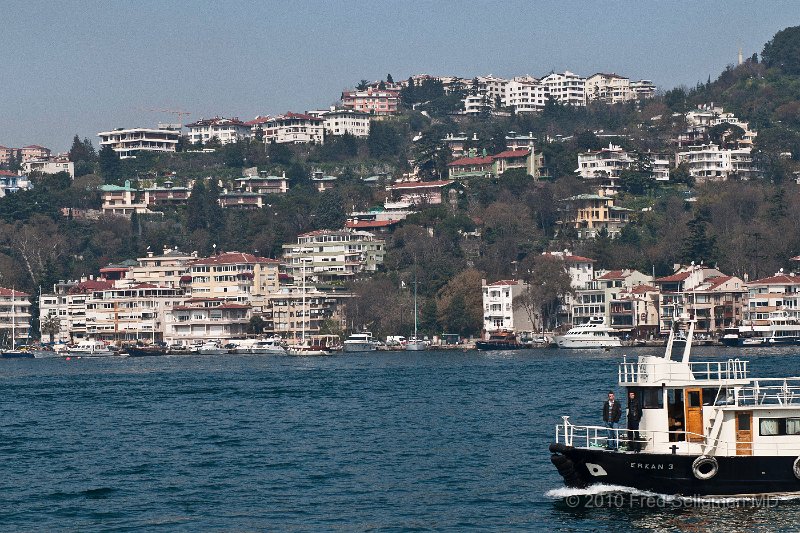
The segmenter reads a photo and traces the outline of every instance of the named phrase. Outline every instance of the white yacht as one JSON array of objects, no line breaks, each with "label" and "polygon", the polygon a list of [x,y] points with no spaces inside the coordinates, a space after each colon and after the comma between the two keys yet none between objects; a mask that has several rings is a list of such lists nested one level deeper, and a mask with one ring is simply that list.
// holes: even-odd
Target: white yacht
[{"label": "white yacht", "polygon": [[559,348],[602,348],[621,347],[621,342],[620,338],[612,335],[613,329],[605,325],[603,317],[590,317],[589,322],[573,327],[565,334],[554,338],[555,342]]},{"label": "white yacht", "polygon": [[[679,359],[673,359],[672,351],[675,334],[673,329],[664,355],[642,355],[631,361],[624,357],[618,368],[618,385],[626,391],[620,398],[623,410],[630,392],[634,393],[642,413],[637,431],[593,425],[576,425],[565,415],[556,427],[556,440],[550,445],[551,461],[569,487],[583,488],[595,484],[619,485],[662,494],[690,496],[719,496],[773,494],[800,494],[800,377],[755,378],[750,376],[748,361],[739,359],[691,361],[691,342],[687,342]],[[688,341],[693,337],[694,321],[684,318],[689,324]],[[624,415],[620,426],[625,426]]]},{"label": "white yacht", "polygon": [[353,333],[343,342],[343,352],[364,352],[375,351],[377,348],[377,344],[371,332],[361,332],[357,333]]},{"label": "white yacht", "polygon": [[203,355],[218,355],[227,354],[229,350],[223,346],[220,342],[216,341],[207,341],[196,348],[196,353]]},{"label": "white yacht", "polygon": [[104,357],[118,355],[118,352],[112,351],[104,342],[96,340],[87,339],[79,341],[74,347],[67,349],[67,354],[71,356],[92,357]]},{"label": "white yacht", "polygon": [[760,346],[795,345],[800,344],[800,320],[785,310],[770,312],[767,320],[751,321],[749,325],[744,325],[738,328],[735,336],[727,330],[721,342],[728,346]]},{"label": "white yacht", "polygon": [[282,340],[278,337],[272,337],[272,338],[256,340],[250,347],[250,354],[285,354],[286,350],[282,344]]}]

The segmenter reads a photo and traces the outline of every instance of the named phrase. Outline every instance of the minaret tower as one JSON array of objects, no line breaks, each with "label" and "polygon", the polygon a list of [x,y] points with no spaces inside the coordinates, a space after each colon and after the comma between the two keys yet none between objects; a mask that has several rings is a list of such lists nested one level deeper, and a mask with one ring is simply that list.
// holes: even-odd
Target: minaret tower
[{"label": "minaret tower", "polygon": [[738,55],[738,65],[742,65],[743,63],[743,55],[742,48],[740,45]]}]

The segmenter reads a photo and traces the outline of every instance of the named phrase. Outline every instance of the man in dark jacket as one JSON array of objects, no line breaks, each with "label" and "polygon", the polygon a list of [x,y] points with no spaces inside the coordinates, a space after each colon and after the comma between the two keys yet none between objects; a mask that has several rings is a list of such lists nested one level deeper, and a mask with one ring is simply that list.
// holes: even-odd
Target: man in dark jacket
[{"label": "man in dark jacket", "polygon": [[615,450],[618,448],[618,426],[621,416],[621,407],[619,402],[615,398],[615,394],[612,392],[608,392],[608,401],[604,403],[603,412],[603,419],[608,430],[607,434],[607,445],[608,449]]},{"label": "man in dark jacket", "polygon": [[630,391],[628,396],[627,415],[627,422],[629,445],[629,449],[635,452],[640,452],[641,444],[639,440],[639,426],[642,415],[642,409],[634,391]]}]

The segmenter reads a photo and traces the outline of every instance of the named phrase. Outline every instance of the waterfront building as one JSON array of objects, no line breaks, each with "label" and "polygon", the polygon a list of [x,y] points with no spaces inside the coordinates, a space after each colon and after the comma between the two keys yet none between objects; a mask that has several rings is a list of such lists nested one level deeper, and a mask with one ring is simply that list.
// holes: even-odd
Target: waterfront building
[{"label": "waterfront building", "polygon": [[31,317],[30,311],[31,303],[29,294],[9,288],[0,287],[0,339],[3,339],[3,343],[2,348],[10,348],[12,344],[15,346],[19,346],[28,342],[29,338]]},{"label": "waterfront building", "polygon": [[265,323],[265,333],[275,335],[288,340],[299,341],[305,333],[306,339],[311,335],[321,334],[326,324],[342,330],[346,329],[344,310],[346,302],[352,298],[352,294],[333,287],[315,285],[306,283],[304,295],[302,274],[289,284],[281,285],[280,289],[267,295],[264,299],[263,310],[260,315]]},{"label": "waterfront building", "polygon": [[189,142],[206,144],[216,138],[222,145],[238,142],[243,139],[249,139],[253,134],[251,126],[239,120],[238,117],[230,118],[220,117],[219,116],[209,119],[203,119],[187,125]]},{"label": "waterfront building", "polygon": [[209,340],[225,341],[229,339],[246,337],[251,313],[251,305],[246,302],[233,302],[225,298],[190,298],[178,305],[174,306],[166,312],[164,338],[170,344],[193,345]]},{"label": "waterfront building", "polygon": [[649,284],[639,284],[630,289],[624,288],[610,301],[609,324],[612,328],[628,332],[635,338],[651,338],[658,335],[659,319],[659,289]]},{"label": "waterfront building", "polygon": [[536,312],[531,308],[527,308],[517,297],[523,295],[527,287],[526,283],[515,280],[502,280],[487,284],[486,279],[482,280],[483,324],[484,338],[488,338],[490,332],[500,331],[521,332],[531,332],[536,329],[532,321],[536,319]]},{"label": "waterfront building", "polygon": [[749,326],[766,326],[770,324],[770,313],[784,312],[795,319],[800,320],[800,276],[794,272],[786,273],[782,269],[774,275],[746,282],[748,293],[747,303],[744,311],[742,324],[745,328]]},{"label": "waterfront building", "polygon": [[622,229],[630,220],[632,210],[614,205],[614,198],[600,194],[582,194],[561,200],[561,208],[562,218],[556,223],[564,227],[571,227],[575,229],[580,239],[587,239],[596,237],[601,230],[605,229],[611,238],[618,236]]},{"label": "waterfront building", "polygon": [[369,87],[364,90],[347,90],[342,93],[341,98],[342,104],[345,108],[378,116],[391,115],[396,114],[398,110],[399,98],[399,89],[382,89]]},{"label": "waterfront building", "polygon": [[576,289],[570,310],[571,322],[573,326],[589,322],[590,317],[602,317],[606,325],[620,331],[631,332],[638,323],[629,315],[624,319],[620,316],[611,316],[614,310],[619,311],[636,306],[623,304],[613,307],[612,303],[619,300],[625,294],[630,294],[637,286],[646,286],[653,282],[653,277],[632,269],[624,269],[605,272],[599,275],[595,272],[596,278],[585,283],[583,287]]},{"label": "waterfront building", "polygon": [[323,144],[325,128],[323,119],[307,114],[288,112],[285,114],[271,117],[260,126],[264,132],[263,139],[265,143],[275,142],[279,144]]},{"label": "waterfront building", "polygon": [[345,229],[343,230],[319,230],[299,235],[296,244],[283,244],[283,260],[285,271],[294,278],[298,279],[305,272],[306,279],[313,283],[340,282],[357,277],[364,274],[376,272],[383,263],[385,248],[385,241],[377,238],[370,232]]},{"label": "waterfront building", "polygon": [[52,335],[52,342],[74,342],[87,338],[87,306],[95,291],[101,291],[114,287],[114,281],[96,279],[92,277],[71,281],[60,281],[54,285],[52,293],[42,293],[39,298],[40,310],[40,322],[44,322],[46,318],[50,316],[58,318],[57,332]]},{"label": "waterfront building", "polygon": [[33,186],[28,176],[9,171],[0,170],[0,199],[10,193],[14,193],[20,190],[27,190],[32,188]]},{"label": "waterfront building", "polygon": [[110,131],[98,133],[101,148],[107,146],[112,147],[121,159],[135,157],[137,153],[143,151],[167,153],[175,152],[181,133],[180,129],[169,125],[165,125],[158,128],[132,128],[128,129],[120,128]]}]

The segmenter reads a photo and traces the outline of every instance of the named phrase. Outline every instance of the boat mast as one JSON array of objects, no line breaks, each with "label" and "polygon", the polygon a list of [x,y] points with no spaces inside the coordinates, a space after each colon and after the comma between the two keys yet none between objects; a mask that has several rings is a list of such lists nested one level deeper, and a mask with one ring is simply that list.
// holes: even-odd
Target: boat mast
[{"label": "boat mast", "polygon": [[418,326],[417,309],[417,283],[416,274],[415,272],[414,291],[414,339],[417,340],[417,330]]},{"label": "boat mast", "polygon": [[301,324],[301,344],[305,346],[305,334],[306,292],[306,282],[305,261],[303,261],[301,266],[302,284]]},{"label": "boat mast", "polygon": [[15,290],[12,286],[11,304],[12,302],[11,309],[12,333],[11,344],[11,350],[13,351],[15,348],[15,323],[16,319],[15,314]]}]

